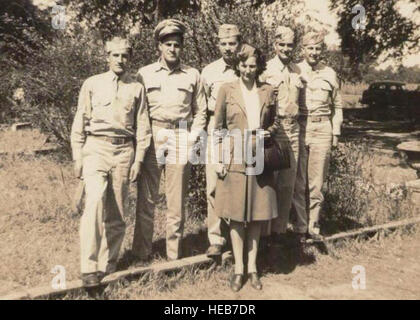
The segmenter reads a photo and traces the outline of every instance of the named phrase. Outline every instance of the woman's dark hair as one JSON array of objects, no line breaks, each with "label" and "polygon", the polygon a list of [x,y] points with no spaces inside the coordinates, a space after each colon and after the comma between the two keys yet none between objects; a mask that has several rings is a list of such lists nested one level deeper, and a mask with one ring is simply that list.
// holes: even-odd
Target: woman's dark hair
[{"label": "woman's dark hair", "polygon": [[241,45],[241,50],[237,53],[234,65],[234,69],[235,73],[238,77],[240,76],[239,65],[239,63],[247,60],[248,58],[252,57],[256,57],[257,70],[256,79],[265,71],[266,67],[266,61],[265,57],[261,51],[257,48],[255,48],[245,43]]}]

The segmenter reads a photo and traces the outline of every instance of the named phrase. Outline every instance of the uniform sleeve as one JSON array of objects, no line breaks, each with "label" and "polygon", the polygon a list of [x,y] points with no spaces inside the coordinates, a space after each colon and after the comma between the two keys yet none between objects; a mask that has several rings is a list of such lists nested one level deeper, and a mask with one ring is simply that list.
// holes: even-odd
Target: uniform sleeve
[{"label": "uniform sleeve", "polygon": [[226,90],[223,85],[218,92],[215,107],[215,122],[213,134],[214,134],[214,150],[217,152],[219,161],[220,162],[224,163],[223,150],[221,150],[223,140],[226,136],[227,132],[226,123]]},{"label": "uniform sleeve", "polygon": [[[208,110],[209,106],[208,102],[211,94],[210,87],[210,86],[207,80],[207,74],[206,69],[203,69],[203,70],[200,77],[201,81],[202,82],[205,95],[206,101],[206,107]],[[214,111],[213,109],[212,111]]]},{"label": "uniform sleeve", "polygon": [[274,118],[273,124],[267,129],[271,134],[271,136],[275,136],[274,135],[279,129],[281,125],[281,118],[279,114],[279,109],[276,104],[276,95],[274,89],[273,89],[270,94],[270,100],[274,107],[273,109],[275,110],[274,113],[275,113]]},{"label": "uniform sleeve", "polygon": [[197,70],[196,80],[196,84],[192,99],[193,122],[192,124],[191,133],[197,137],[201,130],[205,130],[206,122],[206,116],[207,106],[205,94],[203,84],[200,78],[198,71]]},{"label": "uniform sleeve", "polygon": [[332,93],[332,125],[333,135],[340,135],[341,133],[341,127],[343,120],[343,114],[342,107],[343,107],[342,103],[342,99],[339,88],[338,87],[338,81],[336,81],[337,85],[333,90]]},{"label": "uniform sleeve", "polygon": [[71,144],[73,160],[82,160],[82,149],[86,139],[85,124],[85,119],[91,116],[86,114],[86,112],[91,110],[91,99],[90,90],[88,87],[88,83],[89,82],[85,81],[82,86],[79,94],[77,110],[73,121],[70,140],[71,140]]},{"label": "uniform sleeve", "polygon": [[278,116],[283,117],[287,116],[286,115],[286,111],[287,104],[289,100],[289,89],[286,83],[286,81],[281,81],[276,88],[276,100],[277,112]]},{"label": "uniform sleeve", "polygon": [[135,162],[143,162],[146,152],[150,145],[151,141],[152,134],[146,98],[145,90],[143,85],[140,85],[140,91],[137,108],[136,119],[136,145]]}]

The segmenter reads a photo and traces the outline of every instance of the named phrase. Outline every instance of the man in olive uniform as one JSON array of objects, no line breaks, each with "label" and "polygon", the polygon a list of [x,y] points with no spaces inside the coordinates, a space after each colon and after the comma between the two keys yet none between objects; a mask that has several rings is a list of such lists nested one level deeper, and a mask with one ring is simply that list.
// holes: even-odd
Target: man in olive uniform
[{"label": "man in olive uniform", "polygon": [[[81,265],[82,280],[85,287],[96,286],[104,275],[115,271],[118,256],[125,232],[125,225],[123,217],[126,212],[125,204],[127,199],[129,179],[135,182],[151,140],[151,131],[148,114],[144,87],[126,72],[127,64],[132,52],[127,39],[114,38],[106,44],[106,51],[108,55],[109,71],[90,77],[83,83],[79,97],[77,110],[71,132],[71,141],[74,163],[75,175],[79,178],[83,175],[86,197],[85,206],[80,225]],[[137,146],[134,151],[134,138]]]},{"label": "man in olive uniform", "polygon": [[[288,27],[280,26],[276,29],[275,36],[274,47],[276,54],[274,58],[268,61],[266,70],[261,78],[273,86],[277,92],[277,106],[282,125],[276,135],[275,140],[284,142],[291,147],[289,151],[291,161],[289,169],[285,169],[278,171],[277,184],[278,218],[271,220],[271,233],[273,241],[276,243],[286,245],[286,240],[285,235],[292,205],[294,206],[296,217],[294,224],[294,230],[297,234],[299,238],[304,238],[307,230],[306,223],[305,184],[296,185],[296,179],[300,146],[300,130],[298,120],[300,114],[299,105],[299,98],[302,94],[303,84],[300,78],[300,69],[292,60],[292,55],[296,44],[294,31]],[[298,239],[299,244],[303,239]]]},{"label": "man in olive uniform", "polygon": [[222,234],[222,219],[214,213],[215,199],[215,193],[217,178],[217,174],[212,163],[211,146],[212,144],[211,139],[214,126],[214,117],[215,105],[219,89],[222,84],[236,80],[237,78],[233,69],[234,59],[240,47],[241,41],[241,35],[237,26],[229,24],[225,24],[220,26],[218,31],[219,47],[222,57],[206,66],[203,70],[201,76],[207,99],[207,112],[208,120],[207,131],[208,135],[207,148],[206,181],[208,238],[211,246],[207,249],[207,256],[212,257],[219,256],[222,252],[222,248],[226,241],[225,237]]},{"label": "man in olive uniform", "polygon": [[327,175],[332,145],[336,147],[341,130],[341,125],[343,120],[342,103],[337,76],[335,71],[321,62],[323,51],[325,47],[323,32],[308,32],[303,38],[305,60],[299,64],[304,84],[304,93],[301,103],[302,114],[300,118],[300,127],[303,133],[303,143],[305,147],[301,157],[300,166],[298,170],[298,183],[307,183],[309,193],[308,206],[309,213],[308,222],[308,236],[315,239],[322,239],[320,232],[319,219],[323,201],[322,187]]},{"label": "man in olive uniform", "polygon": [[167,221],[166,228],[166,251],[168,259],[173,260],[181,257],[181,242],[183,234],[185,215],[185,206],[190,168],[187,151],[197,140],[200,132],[204,131],[206,123],[206,106],[205,95],[198,70],[181,63],[180,57],[183,47],[184,35],[186,28],[182,22],[174,19],[169,19],[161,22],[157,25],[154,32],[160,55],[159,60],[140,69],[138,75],[146,89],[153,136],[152,144],[146,156],[145,164],[138,181],[138,196],[136,221],[132,252],[137,259],[149,261],[152,250],[152,245],[154,210],[158,195],[160,178],[163,167],[165,171],[165,191],[168,208],[166,214]]}]

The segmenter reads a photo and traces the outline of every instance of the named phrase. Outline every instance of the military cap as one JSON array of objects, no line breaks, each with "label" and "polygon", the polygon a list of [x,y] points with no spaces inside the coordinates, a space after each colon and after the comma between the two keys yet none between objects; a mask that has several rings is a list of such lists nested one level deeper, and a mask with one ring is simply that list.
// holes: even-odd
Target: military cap
[{"label": "military cap", "polygon": [[303,45],[308,45],[313,44],[311,45],[317,44],[325,42],[324,41],[325,34],[322,32],[316,32],[312,31],[307,33],[303,36],[303,41],[302,39]]},{"label": "military cap", "polygon": [[156,26],[156,27],[154,31],[155,40],[158,41],[162,39],[165,36],[172,34],[179,34],[183,35],[185,33],[186,29],[186,25],[182,22],[178,20],[174,19],[167,19],[162,21]]},{"label": "military cap", "polygon": [[278,26],[275,32],[275,37],[278,38],[279,38],[284,41],[289,41],[293,42],[294,40],[294,32],[291,28],[283,26]]},{"label": "military cap", "polygon": [[240,50],[237,55],[240,60],[244,60],[256,55],[256,48],[246,43],[242,45]]},{"label": "military cap", "polygon": [[240,36],[241,35],[239,29],[236,25],[230,24],[224,24],[219,27],[218,36],[218,38],[224,38],[236,36]]},{"label": "military cap", "polygon": [[128,40],[120,37],[115,37],[108,41],[106,42],[105,47],[107,53],[109,53],[116,50],[130,50],[131,48],[130,44]]}]

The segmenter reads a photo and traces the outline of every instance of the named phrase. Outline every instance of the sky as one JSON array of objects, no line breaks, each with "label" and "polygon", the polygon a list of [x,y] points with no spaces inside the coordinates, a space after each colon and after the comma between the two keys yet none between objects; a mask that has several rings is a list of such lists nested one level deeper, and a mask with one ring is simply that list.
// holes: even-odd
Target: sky
[{"label": "sky", "polygon": [[[339,47],[340,43],[340,39],[335,29],[337,25],[337,18],[334,13],[329,10],[330,0],[304,0],[309,14],[316,16],[322,21],[330,25],[329,33],[326,37],[326,42],[329,47]],[[417,5],[414,3],[410,3],[409,0],[399,0],[397,4],[397,8],[402,15],[416,22],[420,25],[420,12],[415,10]],[[403,65],[407,67],[418,66],[420,67],[420,53],[415,55],[406,55],[403,59]],[[54,0],[32,0],[33,3],[42,9],[45,9],[54,5],[57,2]],[[395,63],[390,59],[382,63],[383,58],[380,57],[378,69],[384,69],[389,66]],[[418,32],[420,36],[420,27]]]}]

